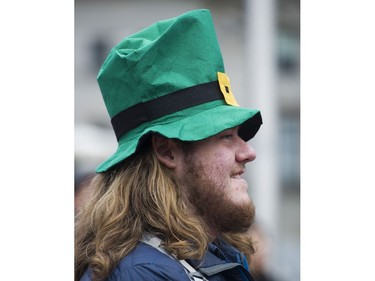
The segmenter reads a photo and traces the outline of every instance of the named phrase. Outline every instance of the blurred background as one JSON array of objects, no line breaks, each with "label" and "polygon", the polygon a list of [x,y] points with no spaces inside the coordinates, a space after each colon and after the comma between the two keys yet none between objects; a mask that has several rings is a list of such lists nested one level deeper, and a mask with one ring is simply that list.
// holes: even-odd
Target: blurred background
[{"label": "blurred background", "polygon": [[75,0],[75,165],[76,191],[87,176],[94,172],[96,166],[116,151],[117,144],[96,79],[98,71],[110,49],[125,37],[157,21],[173,17],[193,9],[206,8],[211,10],[223,56],[226,72],[231,79],[231,85],[238,102],[241,106],[261,109],[264,124],[255,138],[249,142],[257,151],[257,160],[247,166],[246,176],[249,182],[249,192],[257,209],[257,221],[254,236],[259,238],[258,257],[265,274],[262,280],[287,281],[300,281],[300,31],[300,0],[208,0],[204,1],[184,0],[109,0],[105,1],[91,0]]}]

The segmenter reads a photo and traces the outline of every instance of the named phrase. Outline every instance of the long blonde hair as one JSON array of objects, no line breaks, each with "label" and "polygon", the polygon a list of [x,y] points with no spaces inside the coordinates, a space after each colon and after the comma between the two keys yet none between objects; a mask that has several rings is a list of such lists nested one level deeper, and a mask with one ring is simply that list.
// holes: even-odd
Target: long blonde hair
[{"label": "long blonde hair", "polygon": [[87,269],[91,267],[93,280],[103,280],[107,278],[122,258],[134,249],[141,238],[144,231],[149,231],[155,234],[165,242],[164,246],[167,251],[176,255],[178,259],[201,259],[206,251],[209,240],[204,222],[192,213],[192,208],[173,179],[169,170],[160,163],[151,149],[146,149],[127,160],[119,167],[111,171],[96,175],[92,181],[94,193],[90,201],[78,213],[75,219],[75,280],[79,280]]}]

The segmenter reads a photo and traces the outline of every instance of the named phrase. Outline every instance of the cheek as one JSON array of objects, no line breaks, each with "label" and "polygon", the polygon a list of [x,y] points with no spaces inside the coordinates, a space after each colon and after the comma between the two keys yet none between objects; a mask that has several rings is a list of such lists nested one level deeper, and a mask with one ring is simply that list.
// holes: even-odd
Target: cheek
[{"label": "cheek", "polygon": [[202,151],[202,153],[195,154],[193,159],[188,166],[190,171],[194,171],[195,177],[200,179],[204,185],[209,185],[211,189],[213,188],[219,191],[219,190],[225,192],[230,189],[232,185],[230,175],[232,170],[232,166],[229,157],[223,153],[218,152],[214,153],[210,153],[206,151]]},{"label": "cheek", "polygon": [[231,185],[230,170],[226,167],[223,165],[217,165],[213,166],[208,165],[204,166],[205,171],[204,173],[209,180],[219,189],[224,191],[229,190]]},{"label": "cheek", "polygon": [[207,177],[213,180],[218,180],[224,176],[224,175],[228,175],[230,168],[225,166],[225,163],[228,163],[227,159],[225,159],[223,155],[219,153],[214,153],[216,154],[204,154],[198,155],[200,156],[196,158],[196,167],[199,168],[200,172],[206,176]]}]

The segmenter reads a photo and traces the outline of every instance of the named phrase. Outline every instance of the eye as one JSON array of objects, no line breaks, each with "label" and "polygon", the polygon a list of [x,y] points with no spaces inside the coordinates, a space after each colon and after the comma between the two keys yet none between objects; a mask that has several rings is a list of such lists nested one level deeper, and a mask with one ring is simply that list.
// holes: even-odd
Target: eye
[{"label": "eye", "polygon": [[224,131],[219,134],[220,139],[227,140],[233,140],[237,135],[237,131],[234,129],[228,129]]},{"label": "eye", "polygon": [[233,138],[234,136],[234,135],[230,133],[226,133],[222,135],[221,138],[222,139],[228,139],[229,140]]}]

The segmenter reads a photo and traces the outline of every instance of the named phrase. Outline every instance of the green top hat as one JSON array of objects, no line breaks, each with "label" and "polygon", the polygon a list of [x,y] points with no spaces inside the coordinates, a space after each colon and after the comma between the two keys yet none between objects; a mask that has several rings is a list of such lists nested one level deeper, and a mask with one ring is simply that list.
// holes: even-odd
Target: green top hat
[{"label": "green top hat", "polygon": [[96,168],[97,173],[104,172],[136,152],[144,136],[153,132],[157,132],[169,138],[175,138],[186,141],[196,141],[210,137],[226,129],[241,125],[240,134],[247,141],[255,135],[262,123],[262,119],[259,110],[252,110],[239,107],[231,91],[229,80],[225,73],[223,62],[211,15],[208,10],[195,10],[181,15],[175,18],[160,21],[126,38],[111,50],[100,70],[97,78],[118,142],[118,149],[113,155]]}]

